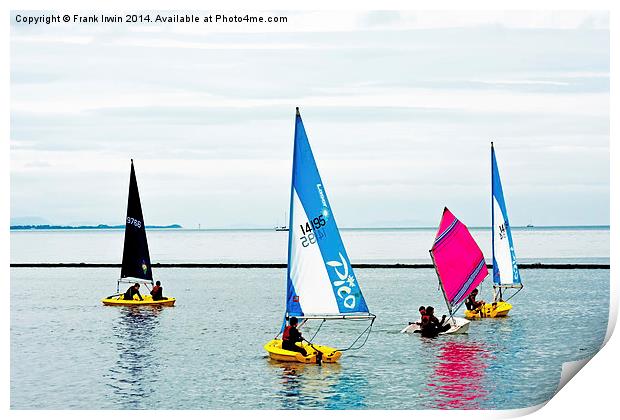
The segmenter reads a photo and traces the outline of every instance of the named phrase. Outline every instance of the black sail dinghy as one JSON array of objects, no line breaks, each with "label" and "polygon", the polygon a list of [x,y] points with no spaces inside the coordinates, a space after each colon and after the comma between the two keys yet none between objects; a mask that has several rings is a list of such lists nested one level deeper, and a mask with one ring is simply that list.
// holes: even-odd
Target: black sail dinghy
[{"label": "black sail dinghy", "polygon": [[120,283],[136,284],[143,284],[152,288],[154,284],[145,226],[134,167],[132,158],[130,177],[128,200],[121,274],[117,282],[117,293],[102,300],[103,305],[114,306],[137,306],[144,305],[173,306],[176,298],[166,297],[161,300],[154,300],[149,293],[142,294],[142,301],[136,294],[132,300],[125,299],[123,294],[119,293]]}]

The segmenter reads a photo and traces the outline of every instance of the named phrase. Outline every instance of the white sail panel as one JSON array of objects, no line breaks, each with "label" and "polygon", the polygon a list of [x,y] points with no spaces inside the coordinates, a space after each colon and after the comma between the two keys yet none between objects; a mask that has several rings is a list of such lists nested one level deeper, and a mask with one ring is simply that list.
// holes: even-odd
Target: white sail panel
[{"label": "white sail panel", "polygon": [[339,314],[339,308],[334,295],[330,279],[318,243],[311,244],[304,247],[298,230],[300,225],[304,226],[310,221],[295,190],[293,189],[292,223],[289,227],[291,240],[290,249],[290,276],[299,303],[304,314]]},{"label": "white sail panel", "polygon": [[495,197],[493,197],[494,212],[493,213],[493,232],[494,236],[493,241],[494,264],[499,274],[499,282],[495,279],[496,284],[505,285],[513,285],[515,276],[512,269],[516,269],[516,260],[513,268],[512,250],[506,229],[506,225],[500,205]]}]

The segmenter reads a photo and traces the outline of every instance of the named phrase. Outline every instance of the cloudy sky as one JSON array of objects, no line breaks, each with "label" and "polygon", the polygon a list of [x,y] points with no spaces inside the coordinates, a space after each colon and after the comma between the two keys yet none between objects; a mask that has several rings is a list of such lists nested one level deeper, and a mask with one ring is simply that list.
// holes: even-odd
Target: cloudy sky
[{"label": "cloudy sky", "polygon": [[11,23],[11,216],[14,222],[45,221],[60,224],[122,224],[126,206],[130,159],[134,157],[146,224],[180,223],[186,227],[269,227],[282,222],[289,198],[295,105],[299,106],[337,220],[342,227],[436,226],[444,204],[471,227],[490,224],[490,141],[494,139],[512,225],[609,224],[609,34],[607,14],[580,12],[490,12],[280,12],[256,14],[287,16],[287,24],[72,25],[30,25]]}]

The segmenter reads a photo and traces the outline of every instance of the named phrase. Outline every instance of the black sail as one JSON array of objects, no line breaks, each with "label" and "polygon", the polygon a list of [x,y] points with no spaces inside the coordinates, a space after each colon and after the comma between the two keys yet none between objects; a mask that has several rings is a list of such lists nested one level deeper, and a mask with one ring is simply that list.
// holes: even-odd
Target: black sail
[{"label": "black sail", "polygon": [[121,278],[131,277],[143,279],[152,281],[152,272],[144,221],[134,167],[132,159],[131,164],[131,169],[128,200],[124,244],[123,256],[121,272]]}]

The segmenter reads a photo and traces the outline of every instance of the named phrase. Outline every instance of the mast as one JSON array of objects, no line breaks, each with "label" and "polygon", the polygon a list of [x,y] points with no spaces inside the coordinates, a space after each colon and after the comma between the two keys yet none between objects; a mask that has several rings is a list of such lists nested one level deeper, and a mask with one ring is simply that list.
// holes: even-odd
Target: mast
[{"label": "mast", "polygon": [[[291,247],[293,243],[293,231],[292,227],[293,219],[294,193],[295,161],[296,162],[295,156],[297,148],[296,141],[297,143],[297,120],[300,116],[299,107],[296,107],[295,124],[293,147],[293,159],[291,173],[290,199],[289,206],[288,239],[287,262],[287,291],[291,277]],[[288,290],[285,299],[285,308],[287,308],[285,315],[284,323],[281,330],[284,330],[288,316]],[[286,212],[285,214],[285,223],[286,221]]]}]

